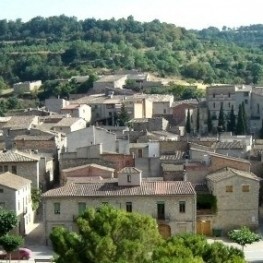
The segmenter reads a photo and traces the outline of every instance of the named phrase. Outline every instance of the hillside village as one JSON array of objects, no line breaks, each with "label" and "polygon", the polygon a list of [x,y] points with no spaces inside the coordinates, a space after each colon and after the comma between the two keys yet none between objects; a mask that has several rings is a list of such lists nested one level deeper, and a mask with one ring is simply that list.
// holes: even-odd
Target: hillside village
[{"label": "hillside village", "polygon": [[[43,107],[11,111],[4,117],[0,117],[0,173],[0,206],[15,211],[19,219],[18,234],[29,235],[35,221],[39,220],[43,223],[45,244],[50,245],[49,234],[55,226],[63,226],[72,230],[76,229],[75,220],[87,207],[97,207],[105,203],[130,212],[138,212],[149,215],[157,220],[160,233],[165,237],[184,232],[203,234],[208,236],[217,235],[225,235],[229,230],[245,225],[256,230],[259,226],[259,209],[263,200],[261,190],[263,141],[261,137],[263,114],[263,87],[248,85],[208,85],[205,98],[175,101],[173,94],[147,94],[143,92],[144,88],[163,84],[152,79],[145,73],[132,73],[101,76],[87,94],[72,94],[68,99],[51,97],[45,100]],[[237,124],[239,116],[242,104],[246,114],[245,125],[246,129],[237,136],[232,128],[227,128],[227,118],[233,111]],[[14,84],[14,92],[18,94],[29,92],[40,88],[41,81]],[[42,191],[40,207],[36,212],[32,209],[31,189]],[[132,79],[137,88],[137,92],[126,89],[127,79]],[[86,81],[85,76],[79,77],[74,81]],[[220,115],[225,116],[223,125]]]}]

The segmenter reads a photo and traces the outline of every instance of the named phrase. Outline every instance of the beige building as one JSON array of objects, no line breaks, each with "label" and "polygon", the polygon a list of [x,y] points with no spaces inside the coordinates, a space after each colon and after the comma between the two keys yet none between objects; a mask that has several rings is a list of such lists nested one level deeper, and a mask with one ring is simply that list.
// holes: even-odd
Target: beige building
[{"label": "beige building", "polygon": [[32,209],[31,194],[31,181],[22,177],[16,175],[9,172],[4,173],[0,174],[0,207],[10,210],[14,211],[18,219],[19,223],[18,227],[17,232],[22,235],[27,234],[31,231],[33,224],[34,217]]},{"label": "beige building", "polygon": [[259,188],[261,179],[252,173],[226,167],[216,172],[210,174],[206,177],[208,188],[213,195],[217,197],[217,212],[214,218],[213,227],[222,229],[225,231],[242,226],[254,227],[255,229],[259,224],[259,219],[258,215],[259,211]]},{"label": "beige building", "polygon": [[100,79],[94,82],[93,86],[93,90],[97,92],[103,92],[110,88],[111,89],[123,89],[123,87],[125,84],[127,79],[127,75],[108,75],[100,77]]},{"label": "beige building", "polygon": [[141,171],[133,167],[127,167],[120,170],[118,179],[80,182],[80,180],[72,181],[64,186],[56,189],[51,190],[43,194],[44,222],[46,238],[47,239],[53,227],[61,225],[69,229],[75,230],[74,219],[88,207],[97,207],[103,204],[109,204],[117,208],[123,209],[129,212],[137,212],[151,216],[157,220],[161,234],[167,236],[182,232],[191,232],[195,233],[196,215],[196,193],[191,183],[183,181],[151,181],[142,179]]}]

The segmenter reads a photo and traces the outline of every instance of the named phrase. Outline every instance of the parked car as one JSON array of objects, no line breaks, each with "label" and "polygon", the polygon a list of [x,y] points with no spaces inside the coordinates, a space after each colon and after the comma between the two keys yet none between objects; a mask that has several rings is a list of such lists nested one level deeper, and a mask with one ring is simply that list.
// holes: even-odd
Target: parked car
[{"label": "parked car", "polygon": [[[31,258],[32,256],[32,251],[30,249],[24,248],[19,248],[19,249],[12,252],[11,253],[11,259],[14,260],[27,260]],[[9,259],[9,254],[5,252],[1,252],[3,253],[0,253],[0,259]]]}]

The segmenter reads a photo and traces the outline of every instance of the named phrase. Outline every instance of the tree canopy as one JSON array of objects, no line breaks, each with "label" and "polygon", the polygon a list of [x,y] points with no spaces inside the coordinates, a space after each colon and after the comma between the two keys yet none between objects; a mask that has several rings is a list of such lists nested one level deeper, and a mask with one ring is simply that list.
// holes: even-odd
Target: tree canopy
[{"label": "tree canopy", "polygon": [[109,206],[105,205],[97,209],[89,209],[82,215],[76,221],[79,233],[71,232],[61,227],[54,229],[50,236],[54,250],[58,255],[57,262],[86,262],[106,262],[144,262],[149,259],[150,253],[160,241],[160,237],[157,226],[156,221],[150,217],[134,213],[128,213],[122,210],[117,210]]}]

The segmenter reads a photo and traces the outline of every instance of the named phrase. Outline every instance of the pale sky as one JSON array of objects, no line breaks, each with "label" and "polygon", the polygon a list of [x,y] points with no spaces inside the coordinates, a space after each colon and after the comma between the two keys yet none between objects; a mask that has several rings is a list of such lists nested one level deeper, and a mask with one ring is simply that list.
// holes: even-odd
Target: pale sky
[{"label": "pale sky", "polygon": [[220,28],[224,25],[231,28],[243,25],[259,24],[263,24],[263,0],[169,0],[0,0],[0,19],[14,20],[20,18],[25,22],[36,16],[40,16],[44,17],[55,16],[63,14],[69,16],[74,16],[80,19],[91,18],[93,17],[97,19],[126,18],[131,14],[135,20],[144,21],[151,21],[158,18],[161,22],[167,22],[190,29],[200,29],[212,26]]}]

